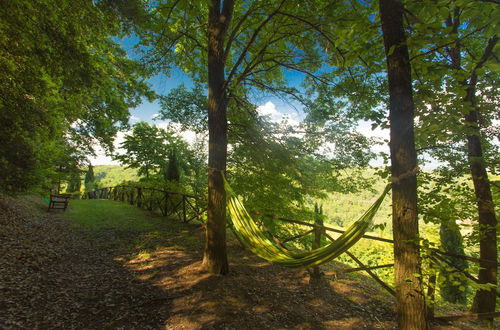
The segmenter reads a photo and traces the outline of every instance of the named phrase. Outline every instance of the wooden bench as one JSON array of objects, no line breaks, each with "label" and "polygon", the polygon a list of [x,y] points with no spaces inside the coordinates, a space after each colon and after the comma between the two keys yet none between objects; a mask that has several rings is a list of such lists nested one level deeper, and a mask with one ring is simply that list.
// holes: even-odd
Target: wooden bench
[{"label": "wooden bench", "polygon": [[69,200],[71,196],[70,194],[57,194],[53,191],[51,191],[50,196],[48,211],[52,209],[61,209],[66,210],[69,203]]}]

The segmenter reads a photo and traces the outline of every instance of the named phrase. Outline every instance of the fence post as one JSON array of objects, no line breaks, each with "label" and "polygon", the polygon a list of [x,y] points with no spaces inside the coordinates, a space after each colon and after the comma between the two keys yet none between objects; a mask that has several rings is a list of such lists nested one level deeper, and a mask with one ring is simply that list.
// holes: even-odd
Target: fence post
[{"label": "fence post", "polygon": [[187,222],[186,211],[186,201],[187,197],[184,195],[182,195],[182,205],[183,211],[182,209],[183,213],[183,222],[185,223]]},{"label": "fence post", "polygon": [[427,315],[429,319],[433,319],[434,318],[435,296],[435,291],[437,272],[435,268],[434,269],[435,264],[431,261],[430,260],[429,269],[430,267],[432,273],[429,277],[429,280],[427,292],[427,297],[428,301],[427,306]]},{"label": "fence post", "polygon": [[154,197],[153,199],[154,190],[148,189],[150,191],[150,195],[149,202],[147,208],[150,212],[153,211],[153,201]]},{"label": "fence post", "polygon": [[169,207],[168,203],[169,199],[170,196],[169,196],[168,192],[164,192],[164,200],[165,202],[164,207],[162,211],[163,216],[168,216],[169,214]]},{"label": "fence post", "polygon": [[132,189],[129,194],[129,203],[130,205],[134,205],[134,190]]},{"label": "fence post", "polygon": [[140,209],[142,205],[142,191],[141,187],[137,187],[137,205]]},{"label": "fence post", "polygon": [[[315,224],[313,234],[314,232],[314,239],[312,245],[312,249],[316,249],[320,248],[321,244],[321,238],[323,231],[322,205],[320,208],[316,203],[315,206]],[[312,269],[311,275],[311,279],[317,279],[321,278],[321,272],[319,266],[314,266]]]}]

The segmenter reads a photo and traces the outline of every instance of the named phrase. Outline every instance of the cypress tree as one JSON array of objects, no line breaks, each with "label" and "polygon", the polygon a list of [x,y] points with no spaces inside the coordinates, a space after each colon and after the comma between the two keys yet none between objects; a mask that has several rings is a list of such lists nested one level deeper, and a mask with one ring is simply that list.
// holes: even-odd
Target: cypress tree
[{"label": "cypress tree", "polygon": [[165,173],[165,179],[168,181],[172,181],[179,182],[180,180],[180,174],[179,165],[177,157],[177,153],[175,149],[173,149],[169,154],[169,158],[168,165],[167,169]]},{"label": "cypress tree", "polygon": [[85,181],[84,179],[85,187],[85,191],[88,192],[93,190],[95,186],[95,178],[93,168],[94,167],[90,164],[85,176]]}]

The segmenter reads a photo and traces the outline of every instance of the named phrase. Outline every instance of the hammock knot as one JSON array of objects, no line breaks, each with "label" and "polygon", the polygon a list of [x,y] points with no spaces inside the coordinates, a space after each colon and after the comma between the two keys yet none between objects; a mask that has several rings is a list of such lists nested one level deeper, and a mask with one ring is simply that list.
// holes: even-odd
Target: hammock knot
[{"label": "hammock knot", "polygon": [[392,184],[398,184],[403,180],[417,174],[420,170],[420,169],[417,165],[416,167],[409,171],[408,171],[397,177],[392,177]]}]

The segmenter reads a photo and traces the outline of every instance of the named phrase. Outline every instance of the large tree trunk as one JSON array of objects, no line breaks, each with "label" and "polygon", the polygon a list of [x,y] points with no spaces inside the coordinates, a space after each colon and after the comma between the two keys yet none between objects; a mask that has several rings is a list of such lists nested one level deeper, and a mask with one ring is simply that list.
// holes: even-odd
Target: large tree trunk
[{"label": "large tree trunk", "polygon": [[226,169],[227,151],[227,97],[224,89],[225,75],[224,40],[231,20],[233,8],[233,1],[224,1],[221,11],[221,1],[213,0],[210,3],[208,25],[208,117],[209,139],[208,180],[208,215],[205,239],[203,266],[208,272],[216,274],[226,274],[228,270],[228,265],[226,247],[226,207],[225,192],[221,174]]},{"label": "large tree trunk", "polygon": [[391,140],[390,144],[392,173],[394,180],[392,190],[395,276],[397,307],[397,320],[399,329],[416,329],[420,330],[428,328],[426,316],[425,301],[421,281],[421,262],[418,245],[417,191],[416,177],[417,161],[414,140],[414,130],[413,126],[414,108],[411,79],[411,69],[403,24],[403,6],[401,2],[396,0],[379,0],[382,30],[387,58],[388,78],[390,98],[390,129]]}]

